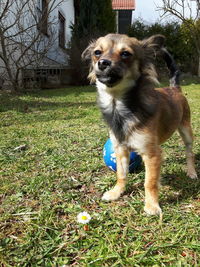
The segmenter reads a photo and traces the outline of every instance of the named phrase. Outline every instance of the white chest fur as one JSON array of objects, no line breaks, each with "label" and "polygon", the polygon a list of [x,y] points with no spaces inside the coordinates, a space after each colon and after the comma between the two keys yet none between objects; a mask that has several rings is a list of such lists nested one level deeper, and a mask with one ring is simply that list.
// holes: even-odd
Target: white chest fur
[{"label": "white chest fur", "polygon": [[112,95],[107,92],[107,86],[97,80],[96,85],[97,83],[97,88],[99,96],[99,103],[101,108],[105,109],[106,112],[111,112],[112,110],[112,104],[114,99]]},{"label": "white chest fur", "polygon": [[127,147],[131,148],[131,150],[135,150],[134,151],[139,153],[140,155],[145,154],[149,146],[150,142],[150,136],[148,134],[140,132],[134,131],[133,131],[127,139],[127,144],[126,142]]},{"label": "white chest fur", "polygon": [[108,87],[97,79],[96,82],[96,84],[99,96],[99,101],[100,107],[104,109],[107,112],[112,112],[113,106],[113,102],[115,102],[115,108],[122,111],[126,108],[121,100],[122,95],[132,86],[134,86],[135,82],[136,81],[125,79],[116,86],[114,87]]},{"label": "white chest fur", "polygon": [[[120,86],[118,86],[113,88],[109,88],[104,84],[100,82],[97,79],[97,83],[96,81],[99,97],[99,104],[102,109],[107,113],[112,113],[113,109],[113,102],[115,102],[115,109],[119,111],[121,115],[122,114],[126,114],[126,108],[124,105],[123,101],[121,99],[122,90],[125,90]],[[120,144],[122,145],[141,154],[145,153],[145,152],[148,147],[150,140],[150,139],[149,135],[138,130],[135,130],[134,127],[136,125],[140,122],[139,121],[134,115],[133,117],[127,120],[125,125],[123,125],[124,129],[127,134],[125,137],[125,140]],[[111,138],[114,143],[114,145],[119,145],[118,141],[117,140],[111,130]]]},{"label": "white chest fur", "polygon": [[[151,140],[150,136],[148,134],[133,130],[127,138],[125,142],[124,140],[120,145],[127,147],[129,150],[134,151],[140,154],[140,155],[145,154],[150,144]],[[110,137],[115,147],[119,146],[119,144],[117,140],[111,130],[110,133]]]}]

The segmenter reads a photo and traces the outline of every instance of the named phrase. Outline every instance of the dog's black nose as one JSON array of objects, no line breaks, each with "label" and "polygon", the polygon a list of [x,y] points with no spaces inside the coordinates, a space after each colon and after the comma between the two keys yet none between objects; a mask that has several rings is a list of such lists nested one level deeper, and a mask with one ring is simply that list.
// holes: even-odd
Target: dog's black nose
[{"label": "dog's black nose", "polygon": [[104,70],[110,66],[111,66],[111,64],[112,62],[106,59],[102,59],[98,61],[98,65],[99,69],[103,71]]}]

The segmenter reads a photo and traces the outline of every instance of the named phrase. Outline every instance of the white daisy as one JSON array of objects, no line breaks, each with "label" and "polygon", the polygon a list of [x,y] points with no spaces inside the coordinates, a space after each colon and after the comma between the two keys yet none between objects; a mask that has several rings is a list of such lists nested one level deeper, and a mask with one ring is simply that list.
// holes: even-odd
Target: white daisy
[{"label": "white daisy", "polygon": [[77,220],[79,223],[86,224],[91,220],[91,216],[86,212],[85,211],[80,213],[77,215]]}]

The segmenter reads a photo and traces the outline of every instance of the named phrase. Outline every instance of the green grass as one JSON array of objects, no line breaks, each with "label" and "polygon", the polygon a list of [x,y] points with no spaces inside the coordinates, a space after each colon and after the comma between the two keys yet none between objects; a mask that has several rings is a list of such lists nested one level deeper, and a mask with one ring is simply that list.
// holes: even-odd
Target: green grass
[{"label": "green grass", "polygon": [[[0,204],[0,262],[3,266],[99,266],[200,266],[200,180],[192,180],[186,177],[184,170],[185,166],[184,148],[178,134],[174,135],[163,147],[165,158],[162,169],[162,186],[160,194],[160,203],[164,212],[162,224],[156,216],[150,217],[145,215],[143,211],[144,199],[144,169],[134,175],[130,175],[126,193],[119,201],[108,203],[101,202],[101,197],[104,191],[110,188],[115,183],[115,175],[105,167],[102,158],[102,147],[108,136],[107,130],[96,104],[96,93],[94,87],[70,87],[65,89],[49,90],[18,96],[1,94],[0,119]],[[200,84],[188,84],[182,87],[191,105],[193,126],[195,138],[194,149],[198,174],[200,167],[200,113],[199,109],[200,89]],[[77,223],[76,219],[77,213],[85,210],[93,217],[89,225],[89,231],[84,231],[83,226]],[[25,150],[14,150],[21,145],[25,145]]]}]

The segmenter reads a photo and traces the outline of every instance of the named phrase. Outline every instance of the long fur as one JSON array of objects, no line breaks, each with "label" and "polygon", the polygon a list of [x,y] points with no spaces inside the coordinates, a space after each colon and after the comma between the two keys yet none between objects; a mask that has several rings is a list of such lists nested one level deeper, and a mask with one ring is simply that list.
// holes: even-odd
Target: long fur
[{"label": "long fur", "polygon": [[[107,123],[112,130],[119,142],[123,142],[128,134],[129,135],[132,128],[136,129],[140,129],[140,127],[146,124],[151,117],[155,114],[157,107],[158,102],[155,102],[153,97],[156,93],[156,91],[150,90],[144,87],[144,90],[140,90],[141,86],[145,85],[146,83],[153,88],[153,83],[151,77],[142,77],[137,80],[136,84],[129,88],[123,95],[120,100],[118,99],[113,99],[110,105],[109,109],[105,108],[104,103],[103,104],[100,96],[98,102],[104,118]],[[151,91],[151,95],[147,94],[147,90]]]},{"label": "long fur", "polygon": [[[109,34],[91,43],[83,53],[82,57],[91,61],[89,78],[92,82],[96,82],[98,93],[98,104],[100,108],[104,119],[109,127],[110,132],[110,136],[114,144],[117,161],[117,182],[113,189],[104,193],[102,199],[108,201],[118,199],[125,189],[126,177],[128,171],[129,153],[133,150],[137,152],[142,156],[145,166],[145,206],[144,210],[149,214],[157,214],[161,213],[158,201],[158,193],[160,173],[160,169],[162,160],[160,144],[167,140],[173,133],[178,128],[186,147],[187,165],[187,172],[189,177],[196,178],[197,176],[194,165],[194,158],[192,150],[192,145],[193,137],[190,122],[190,110],[186,98],[182,95],[179,83],[179,78],[180,72],[172,56],[164,47],[164,42],[165,38],[161,35],[155,35],[147,39],[140,41],[135,38],[130,38],[126,35],[114,34]],[[170,88],[154,88],[158,83],[156,71],[154,65],[154,60],[157,53],[161,53],[166,63],[170,73]]]},{"label": "long fur", "polygon": [[165,61],[170,72],[170,86],[172,87],[179,86],[180,84],[180,71],[172,56],[167,50],[167,49],[163,47],[161,50],[163,54],[163,57]]}]

